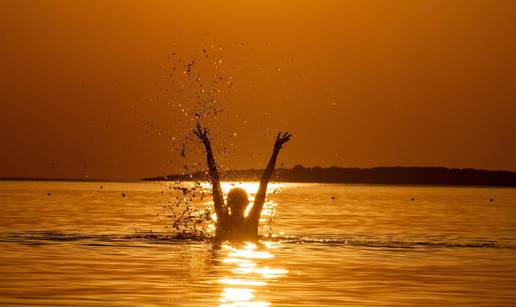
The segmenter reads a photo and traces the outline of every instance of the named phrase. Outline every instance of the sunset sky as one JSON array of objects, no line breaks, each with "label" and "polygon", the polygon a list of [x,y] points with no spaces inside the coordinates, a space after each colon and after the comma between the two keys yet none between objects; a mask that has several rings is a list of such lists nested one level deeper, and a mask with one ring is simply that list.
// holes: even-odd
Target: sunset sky
[{"label": "sunset sky", "polygon": [[[276,130],[289,130],[294,136],[279,159],[285,165],[362,167],[383,166],[444,166],[448,167],[516,170],[516,1],[508,0],[326,1],[16,1],[0,1],[0,177],[39,177],[88,178],[129,180],[183,171],[183,165],[202,160],[200,144],[188,140],[185,159],[179,153],[183,139],[194,123],[191,111],[200,110],[197,95],[213,93],[221,112],[215,117],[200,119],[209,127],[223,168],[261,168],[266,164]],[[191,76],[184,65],[193,61]]]}]

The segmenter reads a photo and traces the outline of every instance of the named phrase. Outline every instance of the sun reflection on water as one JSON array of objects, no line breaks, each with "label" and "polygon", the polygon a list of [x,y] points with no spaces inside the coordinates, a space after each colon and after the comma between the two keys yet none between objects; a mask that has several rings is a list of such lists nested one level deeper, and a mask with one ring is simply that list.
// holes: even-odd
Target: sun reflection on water
[{"label": "sun reflection on water", "polygon": [[[226,181],[221,183],[221,187],[224,194],[226,194],[232,189],[237,187],[243,189],[250,195],[254,195],[258,189],[260,184],[258,181],[236,182],[230,182]],[[268,192],[271,192],[286,184],[284,183],[269,183],[267,189]],[[211,182],[202,182],[201,187],[208,190],[211,189]]]},{"label": "sun reflection on water", "polygon": [[260,290],[264,290],[273,280],[284,276],[288,274],[287,269],[275,268],[271,268],[272,263],[271,260],[275,256],[269,251],[280,246],[278,242],[263,242],[258,244],[247,242],[242,246],[237,247],[227,243],[222,245],[223,250],[226,254],[223,262],[235,267],[230,268],[227,276],[222,277],[217,281],[224,286],[220,299],[220,307],[239,306],[271,306],[270,302],[259,300],[256,295]]}]

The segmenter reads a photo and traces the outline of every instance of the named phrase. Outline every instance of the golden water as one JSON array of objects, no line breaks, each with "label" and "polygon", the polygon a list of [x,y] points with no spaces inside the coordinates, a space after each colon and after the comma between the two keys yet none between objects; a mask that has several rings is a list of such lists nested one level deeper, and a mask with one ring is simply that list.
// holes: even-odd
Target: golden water
[{"label": "golden water", "polygon": [[[163,203],[175,196],[166,183],[44,182],[0,182],[0,305],[90,306],[462,306],[514,306],[516,301],[516,189],[295,184],[280,184],[268,205],[263,224],[268,224],[267,214],[273,214],[272,236],[257,243],[233,243],[217,244],[208,240],[174,240],[166,224],[168,219],[159,212]],[[256,185],[246,183],[245,188],[252,191]]]}]

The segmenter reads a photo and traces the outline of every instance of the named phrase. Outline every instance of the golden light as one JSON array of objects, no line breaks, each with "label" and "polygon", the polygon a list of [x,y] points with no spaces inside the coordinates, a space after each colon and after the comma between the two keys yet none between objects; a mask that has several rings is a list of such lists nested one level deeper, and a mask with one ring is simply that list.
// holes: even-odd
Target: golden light
[{"label": "golden light", "polygon": [[219,283],[224,284],[232,285],[247,286],[262,286],[266,285],[266,282],[260,281],[250,280],[242,279],[238,279],[222,278],[224,279],[219,279]]},{"label": "golden light", "polygon": [[237,266],[228,270],[231,275],[218,279],[219,283],[227,286],[222,291],[220,300],[221,306],[270,306],[271,302],[259,301],[255,299],[260,289],[264,289],[273,278],[277,278],[286,275],[289,271],[279,268],[270,268],[272,264],[269,259],[273,259],[274,255],[267,250],[274,249],[280,246],[278,242],[263,242],[258,245],[247,241],[244,246],[237,248],[228,243],[222,245],[223,250],[227,252],[227,257],[222,261],[227,264]]},{"label": "golden light", "polygon": [[[254,290],[250,289],[238,288],[225,288],[221,296],[220,302],[224,303],[231,302],[241,302],[253,300],[254,296],[253,294]],[[230,304],[226,304],[224,305],[219,305],[222,306],[233,306],[233,304],[229,305]]]},{"label": "golden light", "polygon": [[[251,202],[254,200],[254,196],[259,188],[259,182],[253,182],[222,182],[221,185],[222,190],[225,195],[233,188],[241,188],[245,190],[248,195]],[[268,194],[280,188],[286,184],[282,183],[269,183],[267,189]],[[207,182],[202,182],[201,185],[202,189],[211,190],[211,183]]]},{"label": "golden light", "polygon": [[[259,182],[253,182],[223,182],[221,183],[221,187],[224,193],[227,194],[231,189],[236,188],[241,188],[245,190],[248,194],[249,196],[253,195],[254,196],[257,191],[259,187]],[[280,183],[269,183],[268,186],[267,191],[268,193],[277,189],[281,187],[283,185]],[[210,187],[209,183],[208,182],[206,187]]]},{"label": "golden light", "polygon": [[288,273],[288,270],[284,269],[272,269],[268,267],[262,267],[264,268],[260,268],[254,269],[254,272],[260,274],[265,278],[269,279],[272,278],[276,278],[280,276],[285,275]]}]

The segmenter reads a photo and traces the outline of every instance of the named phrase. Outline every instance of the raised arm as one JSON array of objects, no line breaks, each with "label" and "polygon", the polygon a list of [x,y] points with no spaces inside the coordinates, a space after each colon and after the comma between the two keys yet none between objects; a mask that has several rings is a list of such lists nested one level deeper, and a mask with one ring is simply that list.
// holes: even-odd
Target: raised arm
[{"label": "raised arm", "polygon": [[193,132],[196,136],[201,140],[204,145],[206,153],[208,166],[209,170],[209,175],[212,186],[212,192],[215,210],[216,213],[219,220],[222,218],[224,211],[224,200],[222,191],[218,172],[210,141],[208,137],[208,132],[206,128],[202,128],[198,122],[196,128]]},{"label": "raised arm", "polygon": [[273,152],[268,164],[262,176],[258,190],[256,194],[253,206],[249,215],[249,220],[255,223],[258,223],[260,218],[261,213],[265,200],[267,190],[267,186],[274,171],[277,158],[281,149],[283,145],[290,140],[291,136],[287,131],[282,135],[280,131],[277,136],[274,146]]}]

